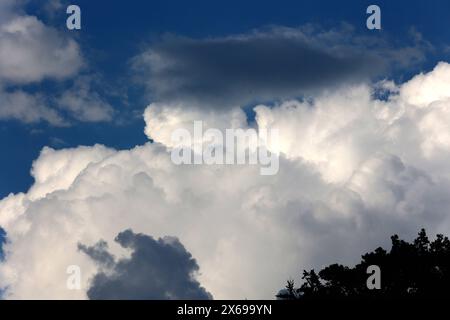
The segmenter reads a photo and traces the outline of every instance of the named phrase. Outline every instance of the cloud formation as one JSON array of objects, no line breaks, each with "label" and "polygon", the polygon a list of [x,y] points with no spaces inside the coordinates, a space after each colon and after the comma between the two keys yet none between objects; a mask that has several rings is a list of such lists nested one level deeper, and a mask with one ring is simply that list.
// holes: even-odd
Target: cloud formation
[{"label": "cloud formation", "polygon": [[89,256],[104,269],[95,275],[87,292],[89,299],[131,299],[135,300],[148,299],[212,299],[211,295],[193,278],[199,269],[197,263],[176,237],[166,237],[156,240],[149,236],[142,234],[135,234],[129,229],[118,234],[115,240],[121,247],[133,250],[130,258],[121,259],[116,262],[113,256],[107,252],[107,243],[100,242],[90,248],[80,244],[78,248]]},{"label": "cloud formation", "polygon": [[17,16],[10,20],[0,24],[0,82],[19,84],[35,82],[48,78],[61,79],[74,75],[81,67],[83,63],[79,47],[75,41],[62,36],[54,29],[45,25],[34,16]]},{"label": "cloud formation", "polygon": [[412,44],[404,47],[391,47],[381,38],[357,36],[351,26],[345,24],[338,29],[324,30],[309,25],[300,28],[274,27],[264,30],[256,30],[250,33],[216,38],[194,39],[180,36],[168,35],[158,42],[152,44],[149,49],[133,59],[133,66],[141,75],[143,81],[147,83],[151,96],[155,101],[174,103],[180,102],[214,108],[240,106],[252,103],[299,97],[314,94],[320,90],[341,85],[355,84],[385,73],[393,66],[409,66],[423,59],[426,47],[420,38]]},{"label": "cloud formation", "polygon": [[[0,226],[0,262],[3,261],[4,257],[3,246],[6,242],[6,234],[4,230]],[[1,292],[1,287],[0,289],[0,294]]]},{"label": "cloud formation", "polygon": [[[195,279],[216,298],[273,298],[286,278],[298,276],[300,268],[318,267],[333,262],[353,264],[361,253],[381,245],[395,232],[405,239],[413,238],[419,228],[424,227],[432,234],[447,233],[450,227],[450,169],[450,86],[450,64],[441,61],[431,72],[419,74],[402,85],[386,81],[373,85],[366,84],[348,85],[321,93],[306,101],[290,100],[255,107],[257,128],[279,129],[280,138],[277,147],[281,152],[279,173],[274,176],[260,176],[258,166],[247,165],[225,166],[190,165],[177,167],[170,160],[171,143],[169,134],[172,128],[187,127],[200,115],[206,127],[248,127],[244,112],[238,108],[204,112],[189,104],[152,104],[145,110],[146,133],[154,142],[126,150],[114,150],[99,145],[60,150],[45,148],[33,165],[34,185],[25,193],[12,194],[0,201],[0,223],[9,235],[5,246],[6,260],[0,266],[0,287],[7,287],[5,298],[87,298],[91,288],[101,288],[102,279],[109,285],[114,278],[97,261],[102,260],[114,270],[127,270],[139,262],[146,264],[120,245],[133,243],[134,252],[141,252],[142,246],[133,241],[138,238],[164,256],[174,248],[140,234],[149,234],[157,238],[174,234],[198,263],[201,272]],[[82,290],[67,290],[67,265],[80,265],[82,272]],[[121,231],[132,228],[137,234],[128,233],[117,244],[113,241]],[[104,276],[93,287],[90,281],[103,272]],[[94,245],[103,238],[110,246],[107,252],[104,245]],[[79,243],[86,245],[84,252],[78,250]],[[383,99],[378,98],[380,91],[384,92]]]},{"label": "cloud formation", "polygon": [[48,101],[44,96],[37,94],[30,94],[22,90],[15,90],[11,92],[4,90],[0,87],[0,119],[12,119],[19,120],[25,123],[36,123],[41,121],[45,121],[56,126],[62,126],[66,123],[62,116],[55,110],[49,107]]},{"label": "cloud formation", "polygon": [[[44,80],[49,80],[57,82],[69,79],[77,78],[80,72],[86,65],[79,45],[75,40],[54,28],[45,24],[35,16],[26,14],[23,10],[23,2],[2,1],[0,8],[0,120],[15,120],[27,123],[35,123],[43,121],[55,126],[61,126],[70,124],[69,118],[87,122],[109,121],[112,119],[113,109],[100,95],[90,88],[90,81],[88,75],[77,80],[74,86],[60,93],[53,92],[54,97],[50,98],[42,93],[29,92],[22,86],[31,84],[38,85]],[[60,2],[52,1],[53,6]]]},{"label": "cloud formation", "polygon": [[112,106],[99,94],[91,89],[91,79],[88,77],[81,77],[72,87],[64,92],[57,98],[55,102],[60,109],[69,113],[76,120],[84,122],[102,122],[111,121],[115,112]]}]

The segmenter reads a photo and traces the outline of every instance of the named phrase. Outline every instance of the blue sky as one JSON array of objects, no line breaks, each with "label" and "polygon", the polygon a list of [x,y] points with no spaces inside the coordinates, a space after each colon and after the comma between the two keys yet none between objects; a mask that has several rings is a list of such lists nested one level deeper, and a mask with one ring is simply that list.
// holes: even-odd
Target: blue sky
[{"label": "blue sky", "polygon": [[[394,232],[407,239],[424,227],[432,233],[449,233],[450,181],[450,93],[450,2],[442,0],[416,1],[234,1],[103,1],[83,0],[71,2],[81,7],[83,29],[71,31],[66,28],[66,0],[0,0],[0,253],[0,289],[13,298],[57,298],[117,297],[117,293],[128,295],[141,289],[150,297],[165,297],[166,292],[142,271],[153,268],[160,279],[178,277],[170,297],[189,298],[190,291],[203,298],[272,298],[287,278],[302,267],[315,267],[332,262],[352,263],[361,253],[383,244]],[[169,134],[199,119],[216,128],[276,128],[281,134],[279,171],[272,176],[258,175],[252,166],[177,166],[169,155],[174,146]],[[65,267],[74,264],[82,266],[90,277],[83,280],[85,291],[67,291]],[[381,30],[366,29],[366,7],[376,3],[381,9]],[[124,275],[119,282],[143,285],[122,290],[106,290],[117,274]],[[110,268],[112,278],[101,284],[103,267]],[[119,246],[137,253],[123,260]],[[170,261],[178,261],[186,267],[178,275]],[[293,255],[282,269],[279,265],[287,251]],[[1,247],[6,244],[8,254],[4,257]],[[32,179],[32,162],[38,163]],[[200,269],[200,277],[192,277]]]},{"label": "blue sky", "polygon": [[[163,34],[170,33],[196,38],[213,37],[244,33],[250,30],[270,25],[275,25],[295,27],[310,23],[330,28],[344,21],[353,25],[358,32],[369,35],[373,32],[365,28],[365,9],[372,1],[228,1],[224,2],[198,1],[131,1],[75,1],[82,8],[82,30],[74,32],[65,30],[66,15],[63,8],[49,16],[42,11],[42,1],[31,1],[26,8],[27,13],[36,14],[49,24],[76,38],[79,42],[92,70],[101,75],[103,81],[113,86],[115,90],[124,90],[128,96],[127,102],[109,97],[113,108],[126,111],[111,123],[95,124],[75,123],[67,128],[55,128],[46,124],[25,125],[15,121],[0,121],[0,144],[7,153],[0,160],[0,196],[27,190],[32,181],[29,172],[32,161],[36,158],[43,146],[49,145],[56,148],[99,143],[116,148],[127,148],[147,141],[143,131],[144,122],[139,116],[149,102],[140,90],[126,79],[131,74],[128,61],[146,45],[155,41]],[[394,41],[404,42],[408,30],[413,26],[428,41],[438,46],[445,45],[450,38],[450,29],[447,24],[450,5],[447,1],[377,1],[382,10],[382,32]],[[429,70],[439,59],[445,59],[448,55],[439,50],[428,57],[421,67]],[[52,86],[40,85],[40,91],[52,96]],[[407,73],[402,73],[400,77],[408,77]]]}]

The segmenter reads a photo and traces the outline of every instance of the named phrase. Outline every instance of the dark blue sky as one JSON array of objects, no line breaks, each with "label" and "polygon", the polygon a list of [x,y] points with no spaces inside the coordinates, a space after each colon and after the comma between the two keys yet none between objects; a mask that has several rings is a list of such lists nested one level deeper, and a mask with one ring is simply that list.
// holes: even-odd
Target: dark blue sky
[{"label": "dark blue sky", "polygon": [[[91,72],[98,75],[100,85],[113,88],[122,94],[126,94],[127,100],[109,95],[107,99],[118,111],[117,117],[110,123],[73,123],[71,127],[57,128],[44,124],[24,124],[17,121],[0,121],[0,145],[3,151],[0,161],[0,197],[25,190],[33,183],[29,173],[33,161],[38,155],[43,146],[49,145],[58,148],[99,143],[116,148],[128,148],[148,141],[143,133],[144,123],[140,115],[151,101],[143,95],[143,91],[131,82],[130,59],[141,51],[143,47],[158,39],[164,32],[196,38],[213,37],[247,32],[252,29],[275,25],[295,27],[310,23],[330,28],[344,21],[353,25],[358,33],[369,35],[373,32],[365,28],[366,17],[365,10],[369,4],[378,4],[382,11],[382,30],[377,32],[383,33],[394,42],[405,42],[408,31],[412,26],[437,48],[420,67],[425,70],[431,69],[438,60],[450,60],[442,48],[450,43],[450,30],[449,25],[450,3],[444,0],[416,1],[275,1],[189,1],[143,1],[139,0],[117,1],[99,1],[86,0],[73,2],[82,8],[82,31],[69,31],[65,29],[65,8],[51,17],[45,16],[42,9],[42,1],[32,1],[26,8],[28,14],[34,14],[50,25],[74,36],[81,46]],[[54,83],[43,83],[37,89],[29,86],[28,90],[38,90],[52,96]],[[402,73],[401,77],[409,76]]]}]

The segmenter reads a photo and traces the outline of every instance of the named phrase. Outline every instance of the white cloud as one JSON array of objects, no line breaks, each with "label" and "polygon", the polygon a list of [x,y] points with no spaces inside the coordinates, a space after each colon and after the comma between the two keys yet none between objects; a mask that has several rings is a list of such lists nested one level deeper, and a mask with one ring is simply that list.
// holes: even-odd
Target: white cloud
[{"label": "white cloud", "polygon": [[67,90],[58,98],[56,102],[60,109],[66,110],[71,116],[77,120],[85,122],[96,122],[111,121],[113,117],[114,111],[113,107],[107,102],[96,92],[91,89],[90,84],[90,79],[86,77],[81,77],[71,89]]},{"label": "white cloud", "polygon": [[448,89],[448,85],[450,82],[450,66],[448,63],[440,62],[435,68],[432,73],[422,74],[424,73],[419,74],[403,86],[400,94],[405,101],[406,102],[421,107],[427,107],[432,103],[447,99],[450,99],[450,92]]},{"label": "white cloud", "polygon": [[[88,122],[111,121],[114,113],[111,105],[95,91],[91,87],[92,75],[80,76],[79,73],[86,64],[83,58],[80,47],[75,40],[54,28],[45,24],[35,16],[28,15],[22,10],[23,3],[15,3],[8,1],[0,5],[0,50],[0,120],[8,120],[13,119],[28,123],[34,123],[45,121],[52,125],[69,125],[71,119],[77,121]],[[57,81],[69,79],[74,79],[74,86],[54,92],[52,96],[46,95],[44,90],[40,93],[28,93],[22,85],[37,84],[46,79]],[[46,5],[54,9],[62,4],[58,1],[51,1]]]},{"label": "white cloud", "polygon": [[193,137],[193,122],[197,120],[203,120],[205,128],[216,128],[223,131],[229,128],[241,128],[246,126],[247,122],[245,113],[241,109],[237,107],[231,110],[226,111],[220,110],[203,110],[195,105],[187,107],[181,104],[171,104],[153,103],[144,111],[144,118],[146,123],[145,132],[147,136],[155,141],[170,147],[174,146],[171,136],[174,130],[181,128],[188,130]]},{"label": "white cloud", "polygon": [[54,78],[59,79],[68,77],[77,73],[83,63],[79,47],[75,41],[64,37],[54,29],[45,25],[34,16],[27,16],[17,16],[0,24],[0,82],[15,83],[27,83],[40,81],[46,78]]},{"label": "white cloud", "polygon": [[[170,131],[201,117],[206,125],[221,128],[245,125],[242,112],[237,110],[203,113],[189,106],[153,104],[146,111],[146,134],[156,142],[118,152],[98,145],[57,151],[45,148],[33,167],[34,185],[28,192],[10,196],[0,201],[0,223],[8,233],[6,262],[0,266],[0,284],[8,287],[7,298],[86,298],[90,278],[98,272],[96,264],[76,248],[80,242],[90,247],[102,239],[111,244],[110,253],[117,257],[127,256],[127,252],[113,241],[118,233],[129,228],[156,238],[168,235],[176,236],[197,261],[200,268],[199,282],[216,298],[272,298],[288,277],[298,277],[301,269],[338,261],[348,263],[356,262],[361,253],[387,243],[391,234],[397,233],[406,238],[412,237],[421,226],[430,231],[448,233],[449,222],[450,162],[449,127],[443,124],[450,116],[448,96],[450,69],[448,64],[442,63],[434,70],[399,86],[389,85],[392,94],[387,101],[374,99],[370,86],[352,86],[318,96],[311,102],[287,101],[275,106],[259,106],[255,109],[257,126],[261,128],[278,128],[280,135],[280,172],[274,176],[261,176],[257,166],[174,166],[170,160]],[[83,291],[66,290],[66,267],[74,264],[82,267]]]},{"label": "white cloud", "polygon": [[51,124],[57,126],[62,126],[66,124],[65,120],[54,110],[48,106],[45,98],[39,95],[30,94],[20,90],[16,90],[12,92],[3,91],[0,87],[0,120],[11,120],[9,119],[19,120],[25,123],[33,123],[41,121],[46,121]]}]

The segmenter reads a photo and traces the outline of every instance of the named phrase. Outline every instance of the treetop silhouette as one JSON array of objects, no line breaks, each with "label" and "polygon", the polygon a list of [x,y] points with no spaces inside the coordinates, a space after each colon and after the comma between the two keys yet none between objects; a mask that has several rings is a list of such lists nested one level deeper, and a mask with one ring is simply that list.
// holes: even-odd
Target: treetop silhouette
[{"label": "treetop silhouette", "polygon": [[[363,255],[361,262],[352,268],[338,264],[331,264],[317,273],[313,270],[309,271],[304,270],[301,278],[303,283],[299,288],[295,288],[294,280],[288,280],[286,287],[276,296],[281,299],[335,298],[424,298],[445,297],[450,286],[450,240],[445,236],[438,234],[435,240],[430,242],[424,229],[422,229],[415,240],[411,243],[401,240],[397,235],[391,236],[392,246],[389,252],[380,247],[373,251]],[[367,274],[367,268],[372,265],[377,265],[381,271],[381,289],[369,289],[366,282],[370,274]]]}]

